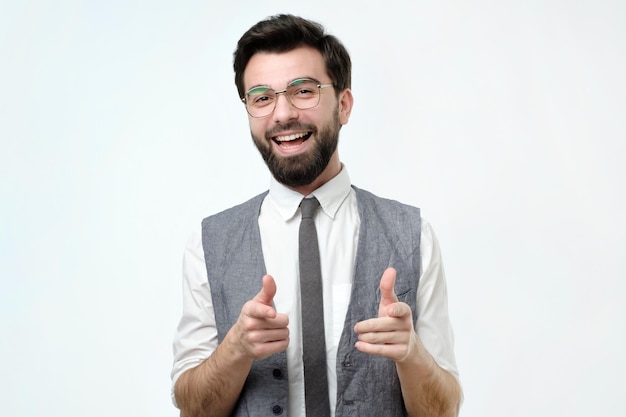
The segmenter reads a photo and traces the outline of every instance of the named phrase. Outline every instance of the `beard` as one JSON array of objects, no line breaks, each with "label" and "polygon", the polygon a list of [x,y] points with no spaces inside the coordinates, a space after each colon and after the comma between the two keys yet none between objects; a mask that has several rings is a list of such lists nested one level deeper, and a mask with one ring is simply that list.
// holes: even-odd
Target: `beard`
[{"label": "beard", "polygon": [[[336,115],[334,120],[318,130],[315,125],[305,124],[294,122],[277,126],[267,133],[263,139],[259,138],[252,134],[253,141],[271,173],[277,181],[289,187],[299,187],[309,185],[324,171],[337,148],[338,144],[339,133],[341,125]],[[306,140],[316,141],[310,145],[306,152],[285,157],[276,153],[270,139],[279,132],[287,130],[296,130],[312,132],[312,136]]]}]

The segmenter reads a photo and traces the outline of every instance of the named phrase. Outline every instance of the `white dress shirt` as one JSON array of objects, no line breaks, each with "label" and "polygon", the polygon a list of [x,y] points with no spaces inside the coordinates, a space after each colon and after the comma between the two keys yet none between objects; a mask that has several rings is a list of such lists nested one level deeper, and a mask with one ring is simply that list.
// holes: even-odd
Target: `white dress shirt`
[{"label": "white dress shirt", "polygon": [[[360,224],[355,193],[351,186],[347,171],[344,166],[340,174],[313,192],[323,209],[314,217],[319,241],[323,283],[324,313],[327,353],[327,365],[331,414],[335,416],[336,390],[336,356],[350,297]],[[274,301],[277,311],[289,315],[290,342],[287,351],[289,387],[288,416],[305,416],[298,261],[298,234],[300,219],[299,204],[303,196],[272,179],[269,192],[262,204],[259,220],[263,254],[267,272],[275,279],[277,291]],[[183,313],[173,342],[174,362],[172,373],[172,398],[176,406],[173,388],[179,376],[185,371],[198,365],[212,354],[218,345],[217,332],[202,245],[201,229],[190,236],[185,250],[183,262]],[[458,373],[453,348],[453,334],[448,315],[447,290],[439,246],[429,223],[422,219],[420,248],[422,269],[417,294],[417,308],[416,329],[421,341],[439,365],[458,378]],[[258,277],[260,290],[262,277]]]}]

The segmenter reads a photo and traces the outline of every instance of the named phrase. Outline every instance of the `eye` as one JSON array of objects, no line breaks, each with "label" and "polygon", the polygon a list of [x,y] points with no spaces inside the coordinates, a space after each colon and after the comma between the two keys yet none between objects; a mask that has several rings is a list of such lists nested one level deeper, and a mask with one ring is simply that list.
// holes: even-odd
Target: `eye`
[{"label": "eye", "polygon": [[272,102],[275,97],[275,93],[270,89],[266,87],[258,87],[251,90],[247,93],[247,103],[250,105],[259,107],[264,106]]},{"label": "eye", "polygon": [[293,81],[289,87],[289,93],[292,97],[300,99],[301,98],[306,98],[314,96],[317,94],[317,85],[314,81],[307,79],[300,79],[300,80]]},{"label": "eye", "polygon": [[294,95],[299,95],[303,96],[310,95],[315,93],[315,91],[313,88],[305,87],[299,87],[294,93]]},{"label": "eye", "polygon": [[251,103],[256,105],[260,105],[268,102],[272,98],[268,95],[257,95],[255,96],[251,96],[250,99]]}]

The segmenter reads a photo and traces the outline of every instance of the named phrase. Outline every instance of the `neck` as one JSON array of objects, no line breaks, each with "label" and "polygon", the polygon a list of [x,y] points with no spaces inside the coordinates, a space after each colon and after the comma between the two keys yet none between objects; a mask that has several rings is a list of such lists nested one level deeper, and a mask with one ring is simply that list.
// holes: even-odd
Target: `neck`
[{"label": "neck", "polygon": [[336,150],[332,156],[328,164],[322,173],[311,183],[307,185],[298,187],[288,187],[291,189],[305,196],[309,195],[340,173],[342,166],[338,156],[338,151]]}]

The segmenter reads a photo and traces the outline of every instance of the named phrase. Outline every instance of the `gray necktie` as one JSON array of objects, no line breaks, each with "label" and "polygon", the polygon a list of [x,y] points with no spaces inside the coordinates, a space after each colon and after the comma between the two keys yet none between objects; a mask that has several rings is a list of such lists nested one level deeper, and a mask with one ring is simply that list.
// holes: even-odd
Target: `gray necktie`
[{"label": "gray necktie", "polygon": [[322,286],[318,240],[314,220],[314,215],[320,205],[316,198],[303,199],[300,205],[302,216],[299,234],[299,253],[302,331],[306,417],[330,417],[330,410],[328,389],[323,305]]}]

